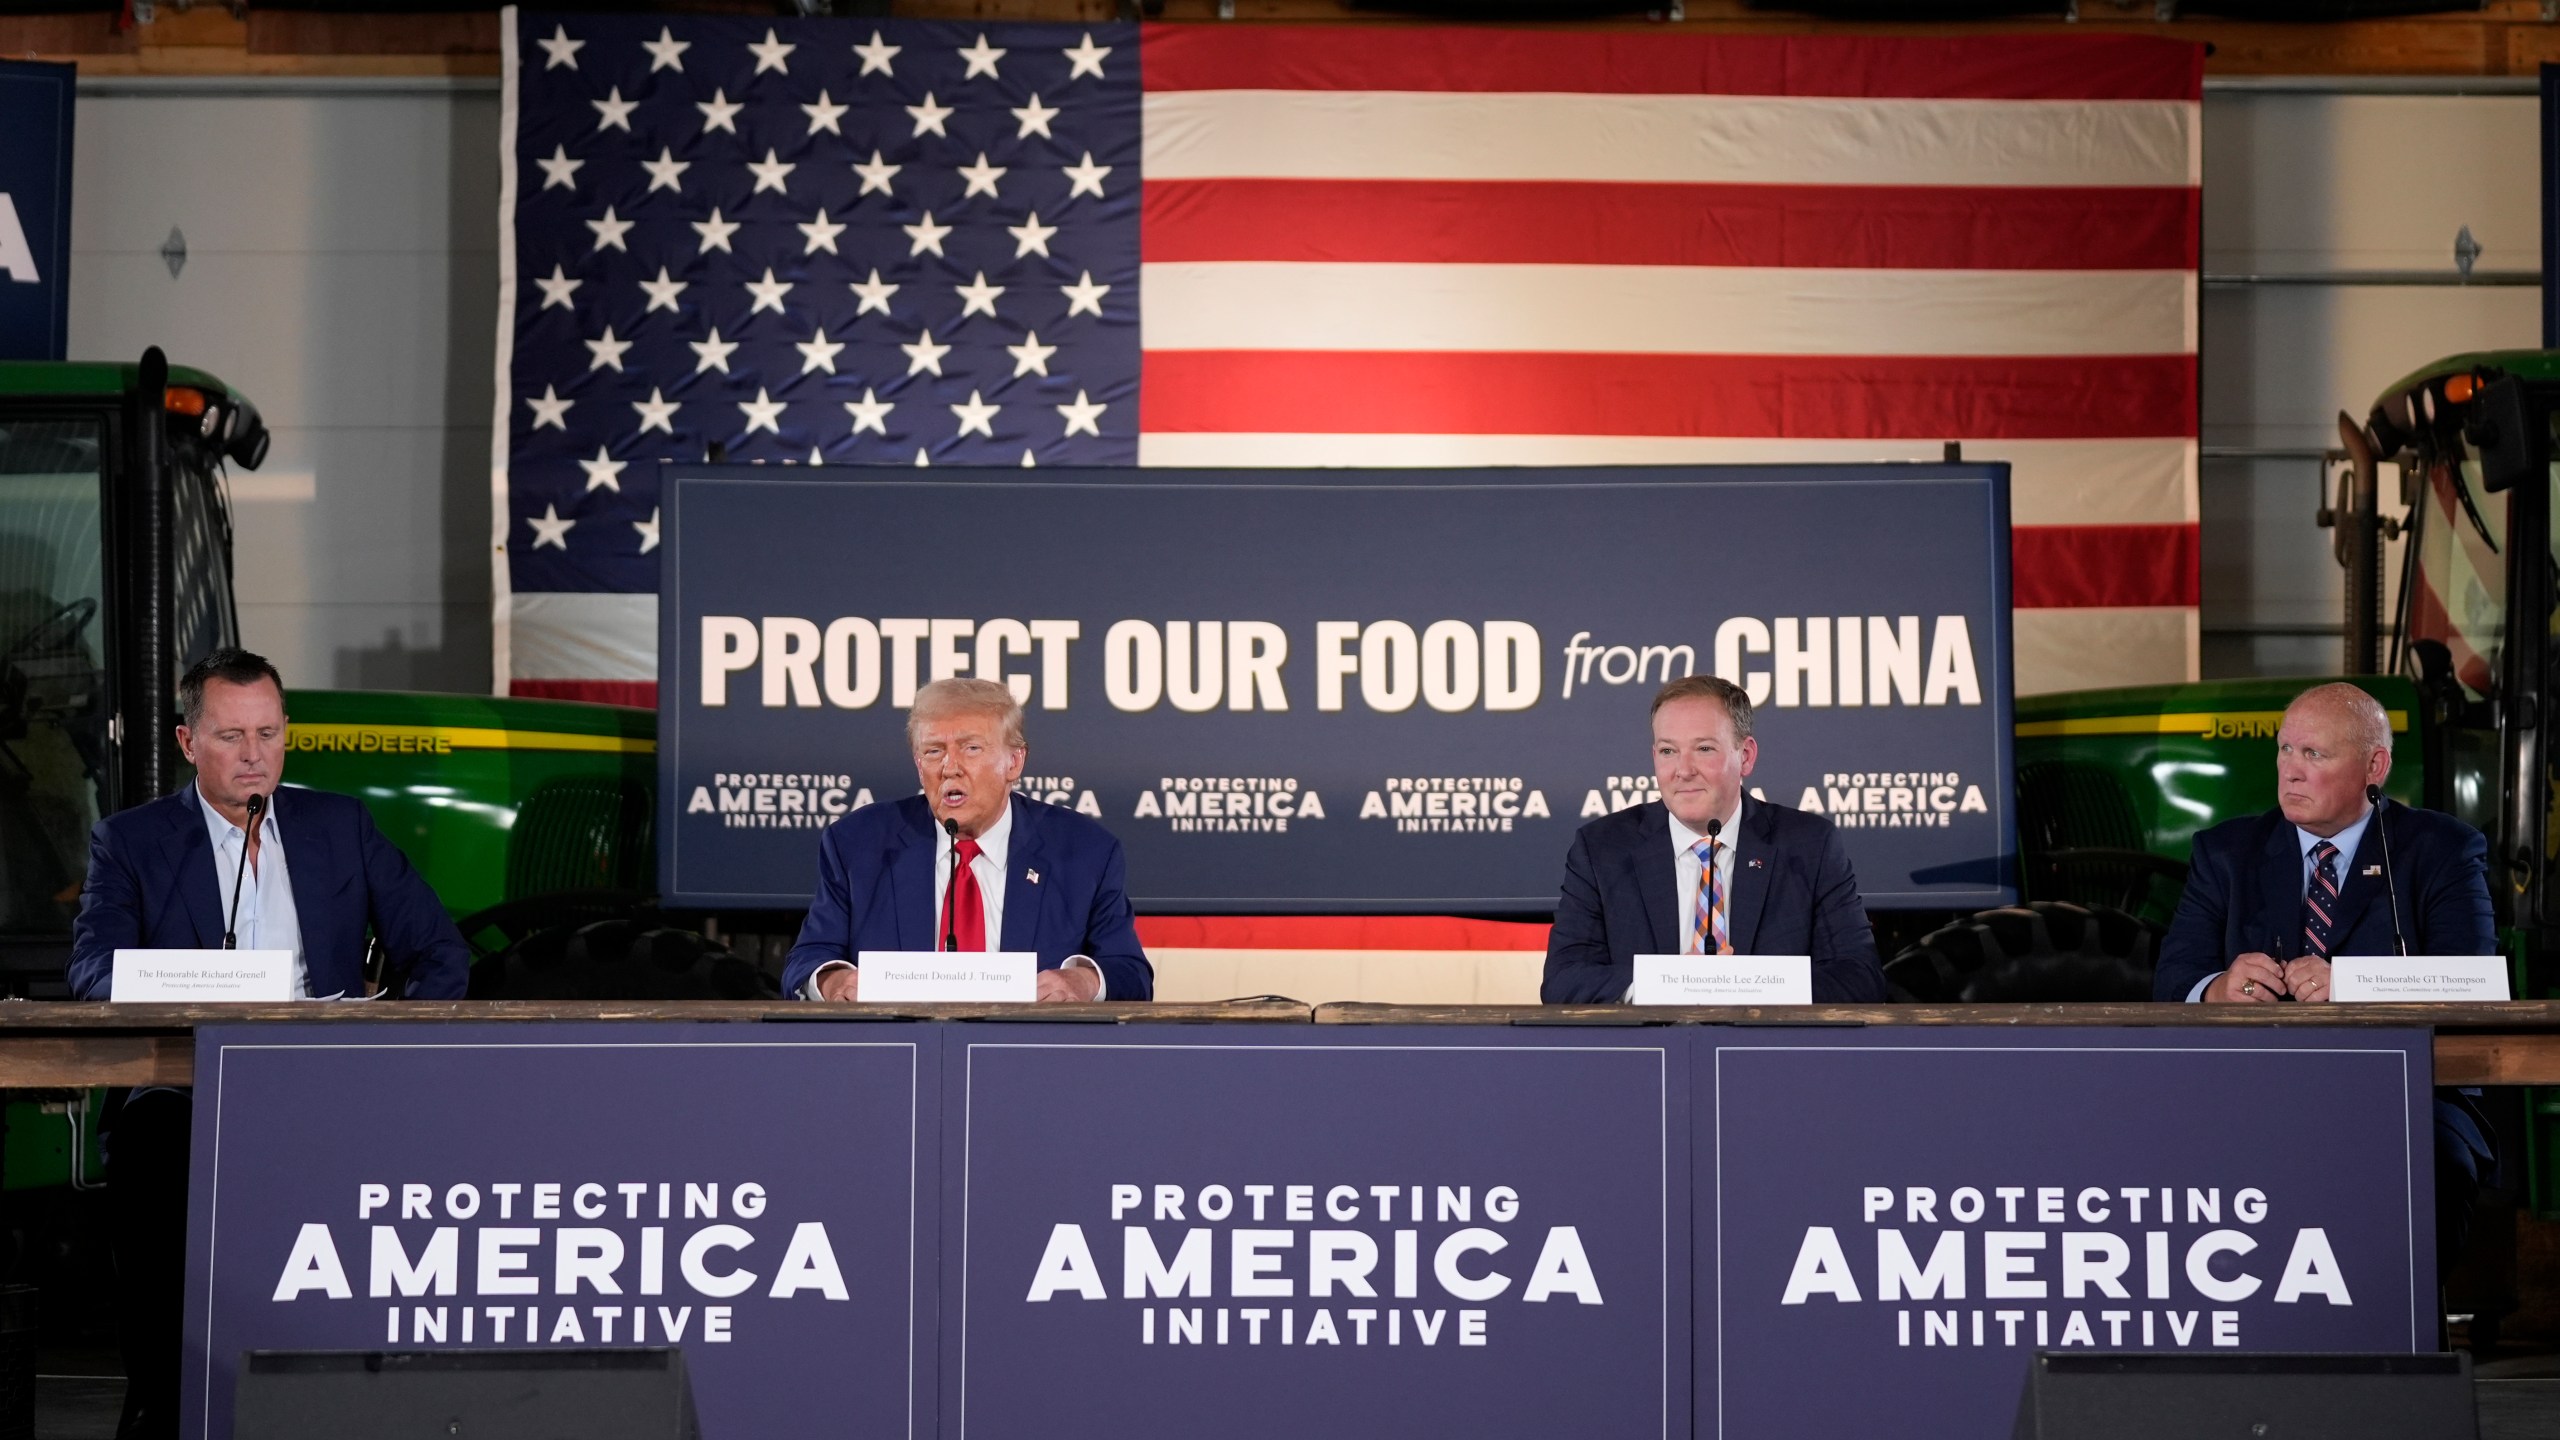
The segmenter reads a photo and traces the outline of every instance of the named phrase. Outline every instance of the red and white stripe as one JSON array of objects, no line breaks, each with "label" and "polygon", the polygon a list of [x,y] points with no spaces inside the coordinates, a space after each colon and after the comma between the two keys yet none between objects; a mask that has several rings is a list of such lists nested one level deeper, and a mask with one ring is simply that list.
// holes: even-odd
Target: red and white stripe
[{"label": "red and white stripe", "polygon": [[2197,649],[2196,344],[2201,49],[2129,36],[1959,40],[1167,26],[1146,31],[1140,462],[1152,465],[1537,465],[1934,458],[1954,439],[1968,457],[2012,462],[2017,671],[2022,692],[2192,679]]}]

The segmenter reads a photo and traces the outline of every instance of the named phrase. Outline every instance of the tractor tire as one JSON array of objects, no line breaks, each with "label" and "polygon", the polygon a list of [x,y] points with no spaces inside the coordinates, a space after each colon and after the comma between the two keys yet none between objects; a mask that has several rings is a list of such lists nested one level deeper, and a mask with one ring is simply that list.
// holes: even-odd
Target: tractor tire
[{"label": "tractor tire", "polygon": [[696,932],[668,927],[651,919],[627,917],[556,926],[534,932],[473,965],[469,993],[471,999],[671,1001],[688,1000],[778,1000],[778,985],[758,967]]},{"label": "tractor tire", "polygon": [[1884,967],[1894,1001],[1943,1004],[2150,1001],[2160,929],[2121,910],[2056,902],[2033,902],[2025,905],[1979,912],[1936,930],[1906,948]]}]

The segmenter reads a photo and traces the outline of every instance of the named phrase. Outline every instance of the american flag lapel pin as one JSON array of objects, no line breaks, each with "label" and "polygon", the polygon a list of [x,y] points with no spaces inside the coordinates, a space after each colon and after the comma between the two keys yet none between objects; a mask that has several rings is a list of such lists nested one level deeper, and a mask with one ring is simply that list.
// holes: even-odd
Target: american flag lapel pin
[{"label": "american flag lapel pin", "polygon": [[2367,877],[2379,877],[2382,873],[2382,867],[2378,864],[2365,866],[2361,874]]},{"label": "american flag lapel pin", "polygon": [[1035,885],[1040,883],[1040,877],[1039,872],[1035,869],[1026,869],[1026,878],[1028,882]]},{"label": "american flag lapel pin", "polygon": [[1748,860],[1747,864],[1747,868],[1754,869],[1760,869],[1764,868],[1762,859],[1754,857]]}]

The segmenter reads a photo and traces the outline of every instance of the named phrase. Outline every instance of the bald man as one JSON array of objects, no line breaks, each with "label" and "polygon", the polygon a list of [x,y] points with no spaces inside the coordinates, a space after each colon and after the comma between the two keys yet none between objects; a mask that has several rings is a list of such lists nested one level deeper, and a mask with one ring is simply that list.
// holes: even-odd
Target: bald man
[{"label": "bald man", "polygon": [[[2496,938],[2485,873],[2486,841],[2481,832],[2446,814],[2369,800],[2369,788],[2385,784],[2392,762],[2389,716],[2360,688],[2335,682],[2306,690],[2285,711],[2277,739],[2278,808],[2263,815],[2227,821],[2195,836],[2188,884],[2160,951],[2154,998],[2224,1004],[2330,1001],[2330,955],[2398,955],[2403,934],[2409,956],[2495,954]],[[2448,1274],[2464,1247],[2479,1186],[2497,1162],[2492,1128],[2469,1092],[2437,1090],[2434,1105],[2438,1274]]]},{"label": "bald man", "polygon": [[[2226,1004],[2329,1000],[2329,956],[2398,954],[2387,873],[2397,881],[2398,929],[2411,955],[2485,955],[2496,951],[2482,834],[2451,816],[2386,802],[2378,814],[2367,789],[2384,785],[2392,765],[2390,721],[2379,703],[2356,686],[2335,682],[2304,691],[2286,710],[2277,738],[2278,808],[2263,815],[2227,821],[2195,836],[2187,888],[2161,948],[2154,997]],[[2382,842],[2386,830],[2393,862],[2386,872]]]}]

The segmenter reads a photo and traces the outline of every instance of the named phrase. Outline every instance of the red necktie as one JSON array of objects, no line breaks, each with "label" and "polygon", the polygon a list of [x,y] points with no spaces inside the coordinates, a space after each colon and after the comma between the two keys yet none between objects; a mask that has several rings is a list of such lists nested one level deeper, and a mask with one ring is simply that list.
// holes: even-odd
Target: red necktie
[{"label": "red necktie", "polygon": [[956,938],[956,948],[965,951],[984,951],[988,948],[982,895],[973,870],[974,861],[983,853],[975,839],[961,838],[956,843],[958,862],[951,877],[948,901],[951,913],[951,932]]}]

